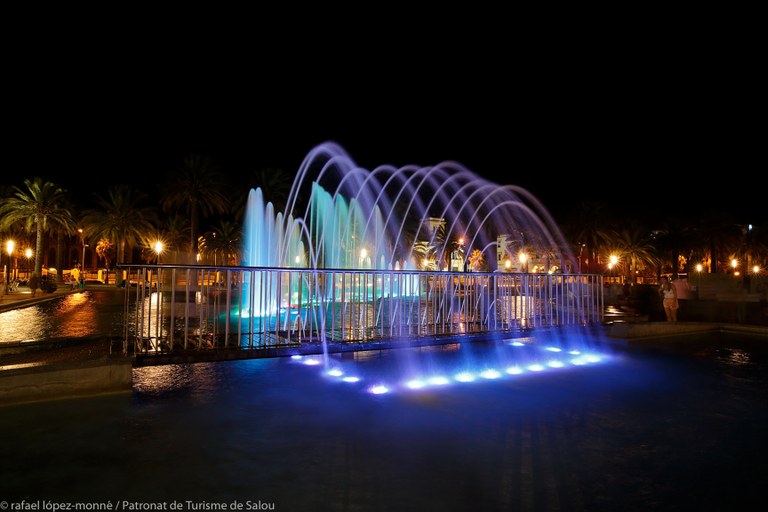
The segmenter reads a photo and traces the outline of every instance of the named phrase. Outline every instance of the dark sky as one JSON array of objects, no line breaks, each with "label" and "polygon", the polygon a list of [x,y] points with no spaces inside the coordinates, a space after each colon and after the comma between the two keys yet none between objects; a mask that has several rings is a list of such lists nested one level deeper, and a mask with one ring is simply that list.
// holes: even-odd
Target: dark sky
[{"label": "dark sky", "polygon": [[741,222],[760,223],[766,221],[764,136],[760,131],[762,103],[758,104],[750,86],[740,91],[740,82],[723,87],[687,79],[663,81],[629,74],[609,81],[584,81],[574,76],[557,76],[538,81],[504,80],[501,75],[456,83],[416,77],[368,82],[348,77],[344,81],[315,88],[311,80],[263,85],[256,83],[179,85],[123,87],[67,88],[23,95],[7,110],[4,184],[20,184],[25,177],[40,175],[82,192],[118,182],[146,184],[177,168],[186,153],[209,155],[234,177],[268,166],[294,173],[311,147],[330,139],[342,145],[360,166],[371,169],[381,164],[431,166],[451,159],[496,182],[524,186],[556,214],[567,211],[580,201],[602,201],[627,214],[655,209],[664,215],[693,214],[710,209],[730,212]]}]

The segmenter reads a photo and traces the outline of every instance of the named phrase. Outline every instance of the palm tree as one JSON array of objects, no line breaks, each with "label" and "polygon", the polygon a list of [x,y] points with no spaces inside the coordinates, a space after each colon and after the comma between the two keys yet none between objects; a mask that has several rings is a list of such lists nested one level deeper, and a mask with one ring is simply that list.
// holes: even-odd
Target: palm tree
[{"label": "palm tree", "polygon": [[210,158],[197,155],[189,155],[184,158],[178,174],[167,180],[161,192],[162,197],[161,202],[162,208],[167,212],[172,212],[176,209],[181,209],[189,215],[190,221],[190,258],[197,254],[200,220],[202,216],[223,213],[227,211],[232,201],[226,194],[227,184],[217,165]]},{"label": "palm tree", "polygon": [[471,270],[476,271],[481,271],[486,270],[486,264],[483,253],[480,249],[473,249],[468,259]]},{"label": "palm tree", "polygon": [[725,255],[736,251],[741,239],[741,232],[737,224],[731,215],[718,211],[706,212],[698,221],[693,230],[701,245],[706,245],[706,251],[709,255],[711,273],[717,273],[721,270],[720,263],[727,264],[727,259]]},{"label": "palm tree", "polygon": [[167,255],[164,259],[166,263],[177,263],[179,259],[177,256],[180,248],[184,247],[190,231],[188,220],[185,216],[176,214],[169,217],[163,222],[159,229],[145,237],[142,243],[147,251],[143,257],[146,261],[150,261],[156,257],[155,244],[158,240],[162,242],[164,246],[163,251]]},{"label": "palm tree", "polygon": [[97,256],[105,261],[105,266],[107,270],[105,277],[105,283],[109,283],[109,270],[111,266],[111,263],[114,258],[116,253],[114,245],[109,239],[105,238],[100,238],[96,245],[96,252]]},{"label": "palm tree", "polygon": [[435,246],[430,244],[428,240],[419,240],[413,243],[412,253],[413,258],[415,258],[418,265],[425,270],[436,270],[436,263],[434,260]]},{"label": "palm tree", "polygon": [[[208,262],[217,265],[237,265],[240,259],[242,248],[242,244],[241,239],[242,229],[240,225],[231,221],[221,220],[219,226],[205,233],[200,239],[199,244],[201,254],[207,258]],[[210,261],[210,256],[213,256],[213,262]]]},{"label": "palm tree", "polygon": [[292,185],[294,180],[293,176],[278,168],[265,168],[255,172],[247,178],[245,190],[238,196],[239,198],[231,211],[239,219],[243,218],[247,204],[247,200],[251,189],[260,188],[264,195],[265,202],[270,202],[274,205],[275,212],[281,212],[285,210]]},{"label": "palm tree", "polygon": [[178,248],[183,246],[185,241],[189,239],[191,229],[189,223],[189,219],[180,215],[172,215],[162,224],[162,238],[168,246],[170,248]]},{"label": "palm tree", "polygon": [[635,225],[634,227],[622,229],[616,233],[613,239],[621,259],[629,262],[626,268],[626,274],[627,282],[634,284],[636,281],[639,265],[645,265],[654,267],[659,264],[656,255],[656,249],[652,242],[651,234],[641,226]]},{"label": "palm tree", "polygon": [[611,236],[609,225],[610,214],[606,210],[605,206],[599,203],[587,202],[582,202],[573,216],[568,217],[569,221],[562,227],[567,239],[574,243],[574,254],[578,254],[579,262],[579,272],[594,273],[599,272],[599,254]]},{"label": "palm tree", "polygon": [[63,271],[65,264],[65,237],[71,236],[77,232],[77,226],[74,217],[72,213],[75,209],[70,197],[68,195],[59,206],[71,213],[67,216],[53,221],[51,228],[55,231],[56,237],[56,257],[55,266],[57,270],[57,282],[63,282]]},{"label": "palm tree", "polygon": [[[699,241],[698,237],[694,236],[692,231],[687,223],[675,218],[666,221],[662,229],[655,232],[655,245],[661,256],[660,263],[663,265],[666,261],[669,265],[669,269],[673,279],[677,279],[680,269],[681,255],[685,256],[690,253],[690,248],[693,241]],[[662,273],[665,269],[661,268]]]},{"label": "palm tree", "polygon": [[117,185],[109,189],[107,199],[96,194],[96,201],[98,208],[87,210],[83,215],[84,235],[93,239],[107,239],[117,247],[117,263],[125,263],[125,246],[133,246],[147,234],[153,231],[157,220],[157,214],[155,210],[143,204],[147,197],[144,193],[135,189],[128,185]]},{"label": "palm tree", "polygon": [[38,275],[42,275],[44,234],[52,228],[60,228],[66,230],[74,230],[75,223],[70,210],[64,207],[66,203],[66,190],[53,183],[37,177],[23,181],[27,190],[17,187],[13,187],[13,196],[6,199],[0,206],[0,229],[8,229],[14,225],[22,225],[29,231],[35,230],[35,259],[34,270]]}]

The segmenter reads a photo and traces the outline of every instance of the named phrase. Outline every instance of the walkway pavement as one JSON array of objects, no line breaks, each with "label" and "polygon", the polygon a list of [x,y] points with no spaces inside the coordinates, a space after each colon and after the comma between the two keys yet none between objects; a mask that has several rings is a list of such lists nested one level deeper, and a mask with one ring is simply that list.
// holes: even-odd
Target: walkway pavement
[{"label": "walkway pavement", "polygon": [[78,292],[80,290],[74,290],[64,284],[60,284],[55,292],[49,293],[44,292],[39,289],[34,298],[28,287],[19,287],[15,292],[4,293],[0,293],[0,312],[25,307],[54,299],[64,295]]}]

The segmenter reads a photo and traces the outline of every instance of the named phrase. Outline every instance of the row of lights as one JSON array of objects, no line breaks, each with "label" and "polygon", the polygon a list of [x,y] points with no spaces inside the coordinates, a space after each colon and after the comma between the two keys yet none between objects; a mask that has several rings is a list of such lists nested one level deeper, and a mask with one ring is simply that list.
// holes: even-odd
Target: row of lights
[{"label": "row of lights", "polygon": [[[7,269],[5,269],[5,293],[8,294],[10,287],[10,274],[13,269],[12,260],[12,256],[15,249],[15,240],[7,240],[5,246],[6,244],[6,252],[7,252],[9,261]],[[33,253],[32,248],[26,248],[25,254],[28,260],[30,259]]]},{"label": "row of lights", "polygon": [[[10,239],[5,242],[6,249],[9,259],[9,270],[11,265],[13,253],[14,253],[16,244],[14,240]],[[164,243],[159,240],[153,243],[153,248],[159,259],[160,254],[164,251]],[[34,252],[31,248],[28,248],[23,252],[28,261],[33,256]],[[84,268],[85,250],[88,245],[83,242],[83,255],[82,268]],[[77,229],[82,234],[82,229]]]},{"label": "row of lights", "polygon": [[[618,264],[619,260],[616,255],[610,255],[609,258],[608,269],[611,270]],[[739,264],[738,260],[734,258],[731,261],[731,265],[734,271],[734,275],[739,275],[737,268]],[[695,266],[696,272],[701,273],[704,268],[702,264],[700,263]],[[761,269],[758,265],[754,265],[751,270],[756,274],[760,273]]]},{"label": "row of lights", "polygon": [[[569,350],[565,360],[549,358],[544,362],[533,362],[526,365],[514,364],[502,369],[486,368],[476,371],[463,370],[451,376],[443,374],[435,374],[409,379],[400,386],[412,390],[418,390],[431,387],[439,387],[448,385],[453,382],[460,383],[468,383],[485,380],[496,380],[508,375],[514,376],[523,374],[527,372],[540,372],[549,368],[554,369],[563,368],[568,364],[575,366],[580,366],[603,361],[606,356],[590,353],[585,354],[578,350]],[[339,367],[334,367],[324,372],[327,376],[337,378],[344,382],[351,383],[357,383],[363,379],[357,374],[347,374]],[[311,356],[294,355],[290,357],[308,366],[322,366],[322,361],[318,358]],[[378,383],[367,388],[368,392],[376,395],[388,393],[394,390],[395,386]],[[546,351],[555,353],[562,352],[562,349],[555,347],[545,347]],[[517,347],[528,347],[524,342],[514,342],[510,345]]]},{"label": "row of lights", "polygon": [[[6,251],[10,259],[15,249],[15,240],[6,240]],[[30,247],[25,250],[25,255],[27,259],[30,259],[34,253]]]},{"label": "row of lights", "polygon": [[[731,265],[733,269],[734,275],[738,276],[739,275],[739,271],[737,269],[739,263],[737,259],[736,260],[735,258],[731,260]],[[753,274],[758,274],[761,270],[759,266],[757,265],[753,265],[752,270]],[[700,269],[701,265],[697,265],[697,271],[702,271]]]}]

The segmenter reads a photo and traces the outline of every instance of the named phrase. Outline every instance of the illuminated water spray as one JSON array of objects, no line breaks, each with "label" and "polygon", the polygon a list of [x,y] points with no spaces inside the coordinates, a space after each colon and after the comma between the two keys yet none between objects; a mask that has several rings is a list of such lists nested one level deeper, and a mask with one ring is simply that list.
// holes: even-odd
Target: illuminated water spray
[{"label": "illuminated water spray", "polygon": [[[264,319],[274,317],[291,304],[311,304],[319,298],[311,295],[317,276],[307,271],[296,277],[274,269],[335,269],[333,287],[325,286],[322,293],[334,293],[333,301],[342,301],[364,292],[374,299],[434,293],[428,280],[419,280],[416,270],[556,273],[572,271],[574,259],[557,226],[542,204],[526,190],[514,185],[501,185],[482,178],[459,163],[450,161],[427,167],[382,165],[371,170],[359,167],[340,145],[328,142],[313,148],[304,159],[293,183],[284,211],[276,213],[259,188],[250,191],[244,224],[244,265],[256,268],[245,279],[240,307],[243,317]],[[378,285],[372,290],[362,290],[344,280],[344,269],[366,270],[375,269],[412,273],[414,278],[396,279],[396,286]],[[467,374],[457,379],[492,378],[493,374]],[[391,279],[392,273],[382,273],[384,279]]]}]

